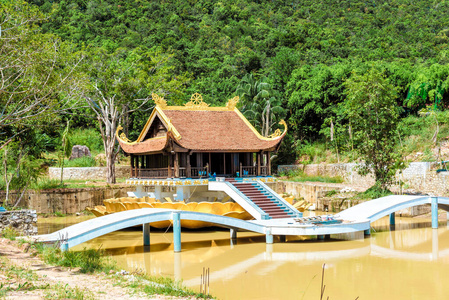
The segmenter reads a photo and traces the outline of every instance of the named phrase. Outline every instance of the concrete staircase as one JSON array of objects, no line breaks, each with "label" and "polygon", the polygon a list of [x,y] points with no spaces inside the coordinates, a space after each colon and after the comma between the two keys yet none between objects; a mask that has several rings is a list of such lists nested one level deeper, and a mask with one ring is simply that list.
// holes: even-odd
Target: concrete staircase
[{"label": "concrete staircase", "polygon": [[275,193],[257,182],[248,182],[238,181],[233,178],[225,179],[237,189],[243,194],[258,207],[267,215],[268,215],[268,219],[291,218],[298,217],[301,213],[288,204],[285,200]]}]

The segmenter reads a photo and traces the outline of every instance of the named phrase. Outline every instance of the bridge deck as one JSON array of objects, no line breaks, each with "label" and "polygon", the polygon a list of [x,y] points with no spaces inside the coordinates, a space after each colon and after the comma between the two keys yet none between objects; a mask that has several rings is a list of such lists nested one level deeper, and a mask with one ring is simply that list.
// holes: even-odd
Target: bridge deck
[{"label": "bridge deck", "polygon": [[238,230],[250,231],[267,235],[267,243],[273,243],[273,235],[314,235],[321,236],[333,234],[356,232],[370,230],[370,223],[382,217],[393,213],[398,210],[422,204],[433,204],[432,211],[432,220],[437,213],[437,200],[439,207],[448,210],[449,206],[449,198],[434,198],[427,196],[388,196],[359,204],[344,211],[338,215],[344,222],[339,224],[319,225],[306,225],[300,224],[293,218],[245,221],[233,218],[203,213],[165,209],[143,208],[116,213],[93,219],[73,225],[48,235],[36,236],[37,240],[45,242],[62,242],[62,248],[66,249],[105,234],[125,228],[143,224],[144,234],[144,244],[149,244],[149,224],[153,222],[172,220],[175,246],[175,251],[181,251],[180,236],[181,232],[180,220],[191,220],[208,222],[223,227],[231,229],[234,234]]}]

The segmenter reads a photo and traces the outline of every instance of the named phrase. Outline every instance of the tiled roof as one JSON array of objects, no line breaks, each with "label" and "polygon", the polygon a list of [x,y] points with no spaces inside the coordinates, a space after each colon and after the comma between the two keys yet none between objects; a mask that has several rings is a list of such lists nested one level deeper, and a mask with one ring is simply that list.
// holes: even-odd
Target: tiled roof
[{"label": "tiled roof", "polygon": [[163,110],[163,113],[169,118],[171,123],[179,133],[181,137],[176,143],[187,149],[202,151],[255,151],[273,149],[281,142],[283,136],[273,139],[264,139],[258,136],[236,111],[232,110],[224,111],[196,110]]},{"label": "tiled roof", "polygon": [[[288,130],[285,122],[281,121],[285,128],[283,132],[277,130],[275,137],[268,138],[261,136],[236,107],[238,97],[231,98],[224,107],[211,107],[202,101],[202,96],[196,93],[192,97],[190,101],[183,106],[168,106],[163,98],[155,94],[151,95],[156,105],[136,142],[129,142],[123,134],[119,137],[121,127],[117,128],[116,136],[123,150],[128,153],[141,154],[158,152],[166,148],[170,139],[184,148],[195,151],[244,152],[255,152],[263,150],[273,151],[277,148]],[[167,136],[160,138],[144,139],[149,135],[149,131],[156,118],[162,122],[167,131]]]}]

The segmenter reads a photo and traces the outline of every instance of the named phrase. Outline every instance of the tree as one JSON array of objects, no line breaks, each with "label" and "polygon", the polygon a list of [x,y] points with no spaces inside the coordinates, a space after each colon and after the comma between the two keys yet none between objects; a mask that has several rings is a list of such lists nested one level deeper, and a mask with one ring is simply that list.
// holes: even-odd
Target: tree
[{"label": "tree", "polygon": [[264,136],[269,136],[272,131],[273,127],[281,117],[285,114],[285,110],[281,106],[280,101],[274,96],[275,92],[272,90],[270,85],[264,80],[257,81],[252,74],[247,74],[242,79],[236,90],[236,94],[238,94],[242,100],[242,110],[244,114],[255,126],[262,134]]},{"label": "tree", "polygon": [[37,8],[22,1],[7,1],[1,2],[0,9],[0,134],[4,135],[1,140],[0,147],[13,139],[13,135],[5,138],[5,128],[9,126],[22,126],[24,131],[31,125],[35,125],[38,119],[46,118],[45,122],[55,118],[48,116],[72,107],[76,104],[73,97],[82,87],[82,77],[74,72],[82,57],[76,54],[69,44],[61,42],[60,39],[50,34],[42,34],[37,24],[44,21],[45,17]]},{"label": "tree", "polygon": [[361,75],[353,73],[351,77],[345,81],[345,90],[347,97],[344,104],[348,119],[352,126],[352,133],[355,145],[355,150],[364,161],[360,170],[362,174],[374,173],[376,183],[373,188],[377,190],[385,191],[392,182],[397,171],[405,167],[400,151],[398,151],[397,142],[398,138],[397,127],[399,120],[399,108],[396,106],[397,90],[382,73],[375,68],[371,68],[369,71]]},{"label": "tree", "polygon": [[185,82],[182,75],[177,78],[170,74],[170,60],[172,56],[168,54],[141,52],[137,50],[130,52],[120,49],[111,54],[100,48],[89,57],[88,71],[91,82],[91,89],[84,96],[89,106],[98,120],[106,157],[107,177],[107,183],[115,183],[115,162],[119,149],[115,136],[117,128],[125,116],[132,112],[142,110],[146,111],[152,107],[148,105],[150,91],[165,95],[171,93],[176,94]]}]

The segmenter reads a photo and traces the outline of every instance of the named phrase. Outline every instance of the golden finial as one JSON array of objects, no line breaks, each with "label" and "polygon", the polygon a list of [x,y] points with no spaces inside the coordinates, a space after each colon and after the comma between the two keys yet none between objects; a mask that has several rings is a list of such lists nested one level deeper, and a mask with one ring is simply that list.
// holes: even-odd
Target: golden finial
[{"label": "golden finial", "polygon": [[165,99],[162,97],[161,97],[154,93],[152,93],[152,98],[156,105],[160,107],[161,109],[165,109],[167,107],[167,103]]},{"label": "golden finial", "polygon": [[[269,136],[269,138],[275,138],[281,136],[283,132],[279,129],[276,129],[274,133]],[[286,120],[281,120],[279,123],[279,124],[284,126],[285,130],[287,130],[287,125],[285,121]]]},{"label": "golden finial", "polygon": [[[126,136],[124,132],[122,132],[119,136],[119,138],[123,141],[127,143],[130,143],[131,142]],[[117,135],[119,131],[123,130],[123,127],[120,125],[118,125],[116,132]]]},{"label": "golden finial", "polygon": [[226,103],[226,108],[229,110],[234,110],[234,109],[239,101],[239,96],[235,96],[234,98],[228,100],[227,105]]},{"label": "golden finial", "polygon": [[276,129],[274,133],[269,136],[269,138],[273,138],[281,136],[282,132],[280,129]]},{"label": "golden finial", "polygon": [[196,94],[193,94],[190,100],[190,101],[185,104],[185,107],[191,109],[206,109],[210,105],[204,102],[202,96],[198,93],[194,93]]}]

